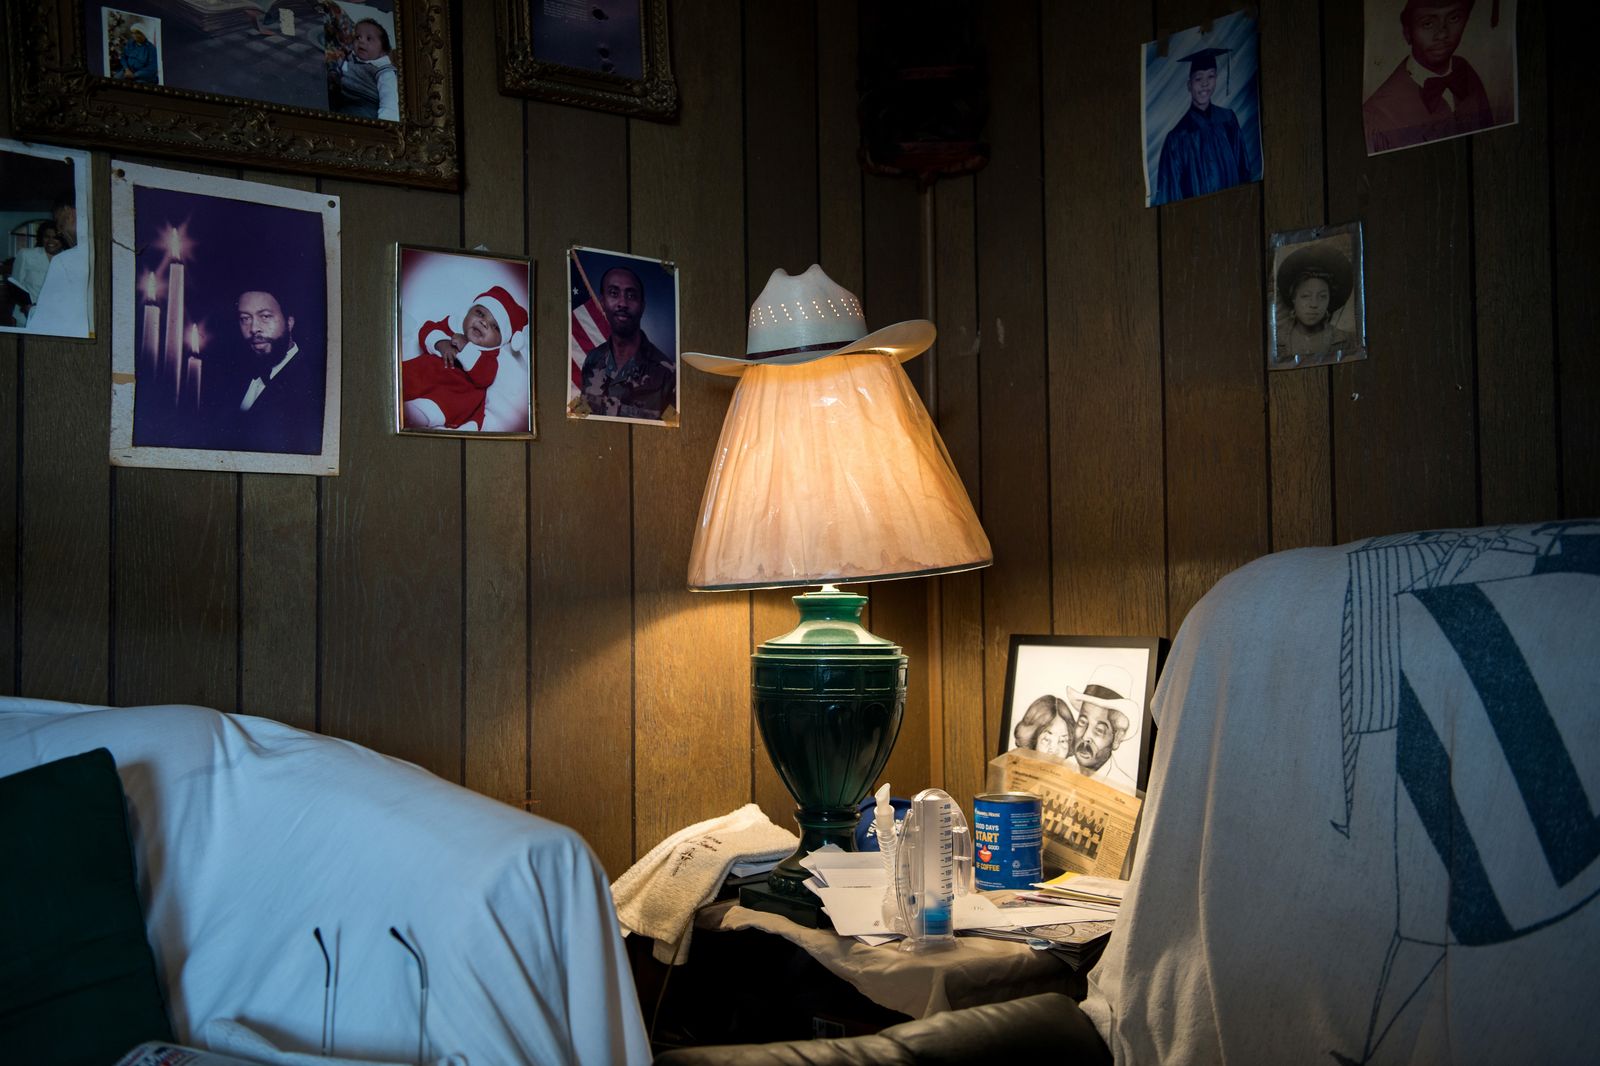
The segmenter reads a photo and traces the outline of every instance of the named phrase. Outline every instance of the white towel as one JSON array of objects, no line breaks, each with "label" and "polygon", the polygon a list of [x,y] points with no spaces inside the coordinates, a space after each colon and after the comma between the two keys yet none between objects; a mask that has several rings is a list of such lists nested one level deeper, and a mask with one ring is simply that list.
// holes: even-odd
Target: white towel
[{"label": "white towel", "polygon": [[678,964],[685,960],[695,911],[713,899],[734,861],[778,861],[792,852],[800,843],[795,834],[772,823],[754,802],[728,814],[694,824],[664,839],[613,883],[612,892],[621,924],[626,932],[635,932],[655,939],[654,956],[663,963]]}]

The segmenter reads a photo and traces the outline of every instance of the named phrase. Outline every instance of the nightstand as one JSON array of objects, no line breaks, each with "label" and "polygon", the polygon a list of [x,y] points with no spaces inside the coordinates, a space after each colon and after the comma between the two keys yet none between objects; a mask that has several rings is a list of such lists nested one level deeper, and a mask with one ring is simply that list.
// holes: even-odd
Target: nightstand
[{"label": "nightstand", "polygon": [[949,951],[911,954],[892,943],[874,947],[826,930],[807,929],[777,915],[750,910],[724,900],[700,911],[684,965],[669,968],[651,958],[651,940],[630,936],[630,956],[645,1018],[657,1051],[680,1046],[860,1035],[940,1011],[1056,990],[1080,999],[1085,995],[1085,976],[1054,955],[1017,942],[963,935]]}]

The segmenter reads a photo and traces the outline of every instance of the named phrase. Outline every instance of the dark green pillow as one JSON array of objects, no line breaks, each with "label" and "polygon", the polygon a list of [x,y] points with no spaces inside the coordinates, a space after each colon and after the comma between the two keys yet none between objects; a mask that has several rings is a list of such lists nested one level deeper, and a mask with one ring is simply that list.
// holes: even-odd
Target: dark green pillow
[{"label": "dark green pillow", "polygon": [[122,786],[110,752],[101,748],[0,778],[0,1042],[6,1061],[107,1066],[141,1041],[172,1039],[138,897]]}]

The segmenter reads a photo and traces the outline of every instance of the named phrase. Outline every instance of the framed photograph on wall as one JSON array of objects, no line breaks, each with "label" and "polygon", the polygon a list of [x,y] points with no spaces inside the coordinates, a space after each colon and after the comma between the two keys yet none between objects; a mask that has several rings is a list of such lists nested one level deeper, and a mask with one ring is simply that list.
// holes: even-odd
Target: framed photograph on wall
[{"label": "framed photograph on wall", "polygon": [[499,74],[501,92],[652,119],[669,120],[677,114],[678,98],[670,60],[667,0],[594,0],[580,4],[559,0],[499,0],[497,24],[500,28]]},{"label": "framed photograph on wall", "polygon": [[11,110],[14,131],[49,140],[400,184],[453,189],[459,185],[448,6],[416,0],[254,0],[250,2],[198,3],[188,0],[119,0],[110,4],[53,0],[47,3],[6,5],[12,85]]},{"label": "framed photograph on wall", "polygon": [[1149,711],[1164,642],[1159,638],[1012,635],[1010,643],[998,754],[1024,748],[1065,761],[1084,775],[1128,793],[1144,788],[1148,777],[1153,730]]},{"label": "framed photograph on wall", "polygon": [[394,334],[397,431],[405,434],[450,435],[531,439],[536,435],[532,385],[532,265],[530,259],[464,251],[397,245]]},{"label": "framed photograph on wall", "polygon": [[113,234],[111,462],[116,465],[274,473],[330,475],[338,473],[340,392],[340,259],[338,198],[326,194],[113,161],[111,165]]},{"label": "framed photograph on wall", "polygon": [[1364,261],[1361,223],[1354,223],[1273,234],[1269,240],[1268,365],[1270,370],[1286,370],[1367,358],[1364,307]]},{"label": "framed photograph on wall", "polygon": [[568,280],[571,299],[567,409],[569,418],[592,418],[671,426],[678,426],[678,285],[676,264],[620,252],[575,246],[568,250]]},{"label": "framed photograph on wall", "polygon": [[0,257],[0,332],[93,339],[94,223],[89,189],[91,158],[88,152],[0,139],[0,218],[4,225],[4,244]]}]

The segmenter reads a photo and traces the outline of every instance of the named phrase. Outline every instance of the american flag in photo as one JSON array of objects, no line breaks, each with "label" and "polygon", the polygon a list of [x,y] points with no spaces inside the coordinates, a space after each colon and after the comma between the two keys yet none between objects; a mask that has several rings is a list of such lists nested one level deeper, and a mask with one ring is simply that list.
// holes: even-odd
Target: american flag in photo
[{"label": "american flag in photo", "polygon": [[571,336],[570,373],[574,387],[582,389],[581,370],[585,357],[598,346],[609,339],[609,325],[596,297],[591,291],[574,254],[573,263],[571,293]]}]

